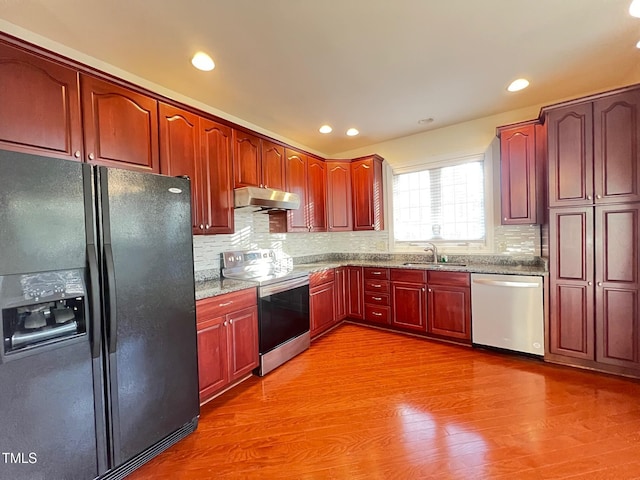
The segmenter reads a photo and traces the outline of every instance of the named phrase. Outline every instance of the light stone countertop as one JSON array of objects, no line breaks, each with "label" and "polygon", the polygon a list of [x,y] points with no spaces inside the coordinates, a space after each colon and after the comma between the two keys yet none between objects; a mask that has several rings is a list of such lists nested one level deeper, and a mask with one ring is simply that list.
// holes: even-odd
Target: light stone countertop
[{"label": "light stone countertop", "polygon": [[212,297],[237,291],[250,288],[256,288],[256,284],[252,282],[247,282],[238,280],[222,279],[217,278],[217,279],[198,281],[195,284],[195,296],[196,300]]}]

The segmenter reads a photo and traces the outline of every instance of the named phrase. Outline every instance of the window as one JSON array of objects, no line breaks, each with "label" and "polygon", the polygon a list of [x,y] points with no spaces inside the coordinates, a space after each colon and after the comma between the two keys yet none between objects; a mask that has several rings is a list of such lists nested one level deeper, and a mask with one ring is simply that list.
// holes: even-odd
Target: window
[{"label": "window", "polygon": [[393,181],[394,229],[395,242],[438,241],[460,243],[485,243],[485,201],[484,162],[476,156],[473,160],[453,165],[394,175]]}]

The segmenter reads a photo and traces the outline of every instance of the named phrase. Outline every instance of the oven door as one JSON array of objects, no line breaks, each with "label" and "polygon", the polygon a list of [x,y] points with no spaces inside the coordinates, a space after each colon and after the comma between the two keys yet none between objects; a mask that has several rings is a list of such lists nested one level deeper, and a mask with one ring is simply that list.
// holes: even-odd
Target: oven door
[{"label": "oven door", "polygon": [[259,352],[263,355],[284,343],[310,330],[309,301],[309,277],[303,277],[284,281],[258,288],[259,303],[259,314],[258,318],[259,328]]}]

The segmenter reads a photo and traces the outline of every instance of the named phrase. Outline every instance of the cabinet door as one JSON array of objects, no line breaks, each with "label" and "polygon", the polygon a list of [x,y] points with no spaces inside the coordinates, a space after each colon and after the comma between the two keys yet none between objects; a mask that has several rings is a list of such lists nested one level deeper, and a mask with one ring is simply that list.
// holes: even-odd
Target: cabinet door
[{"label": "cabinet door", "polygon": [[289,210],[287,213],[287,229],[291,232],[304,232],[310,230],[307,212],[307,156],[289,149],[285,149],[286,161],[285,167],[286,185],[286,191],[299,195],[300,199],[300,208],[296,210]]},{"label": "cabinet door", "polygon": [[351,167],[350,163],[344,162],[326,162],[327,166],[327,203],[328,231],[351,231],[353,228],[352,205],[351,176]]},{"label": "cabinet door", "polygon": [[309,231],[314,232],[322,232],[327,231],[326,198],[326,165],[324,161],[313,158],[309,158],[307,168],[308,181],[307,200],[307,207],[309,226]]},{"label": "cabinet door", "polygon": [[382,161],[377,157],[370,157],[352,162],[352,194],[353,216],[353,230],[381,230],[384,228],[383,221],[383,201],[382,178]]},{"label": "cabinet door", "polygon": [[461,287],[433,285],[428,285],[428,332],[432,334],[454,339],[470,341],[471,337],[470,306],[470,289],[465,287]]},{"label": "cabinet door", "polygon": [[399,282],[392,282],[391,286],[392,318],[392,325],[400,328],[424,332],[427,330],[426,324],[427,320],[427,304],[426,289],[424,284],[418,284]]},{"label": "cabinet door", "polygon": [[285,148],[270,141],[262,140],[262,183],[265,188],[269,188],[281,190],[285,190]]},{"label": "cabinet door", "polygon": [[343,320],[347,315],[346,300],[347,296],[346,283],[346,267],[339,267],[335,269],[335,301],[336,321]]},{"label": "cabinet door", "polygon": [[590,360],[595,360],[594,337],[594,298],[593,207],[577,207],[568,209],[550,209],[550,265],[550,308],[549,353]]},{"label": "cabinet door", "polygon": [[204,233],[211,234],[228,234],[234,232],[234,218],[231,166],[231,142],[232,134],[230,128],[207,119],[201,118],[200,122],[202,175],[204,179],[203,185],[204,225]]},{"label": "cabinet door", "polygon": [[310,292],[310,312],[311,336],[313,337],[335,324],[335,308],[334,304],[335,290],[335,285],[333,281],[314,288]]},{"label": "cabinet door", "polygon": [[347,316],[358,319],[364,319],[363,282],[363,267],[347,267],[347,287],[348,291],[347,306]]},{"label": "cabinet door", "polygon": [[200,227],[204,221],[202,200],[203,196],[200,167],[199,126],[199,119],[197,115],[160,102],[159,108],[160,118],[160,156],[162,173],[169,176],[188,176],[191,181],[192,213],[192,226],[194,234],[204,233]]},{"label": "cabinet door", "polygon": [[640,88],[632,91],[603,98],[594,102],[594,166],[595,204],[612,203],[619,203],[625,201],[640,201]]},{"label": "cabinet door", "polygon": [[597,234],[596,245],[596,314],[597,362],[636,369],[640,368],[640,297],[639,293],[640,281],[640,204],[614,205],[596,207],[596,230]]},{"label": "cabinet door", "polygon": [[593,200],[593,125],[592,102],[561,108],[550,111],[547,118],[548,157],[549,179],[549,206],[554,207],[592,204]]},{"label": "cabinet door", "polygon": [[258,366],[259,362],[258,337],[257,307],[250,307],[239,311],[228,314],[226,317],[228,331],[229,359],[229,374],[231,383],[249,373]]},{"label": "cabinet door", "polygon": [[78,90],[78,73],[74,70],[67,68],[7,45],[0,44],[0,103],[2,111],[0,115],[0,146],[4,149],[74,160],[82,158],[82,136]]},{"label": "cabinet door", "polygon": [[229,376],[227,344],[227,333],[224,325],[225,317],[218,317],[201,321],[199,319],[197,336],[198,356],[199,395],[201,403],[209,399],[212,395],[226,386],[229,382]]},{"label": "cabinet door", "polygon": [[500,137],[501,155],[500,165],[501,183],[501,209],[502,219],[501,223],[505,225],[537,223],[536,168],[536,124],[528,124],[502,130]]},{"label": "cabinet door", "polygon": [[233,129],[233,154],[234,176],[234,188],[246,186],[261,186],[260,170],[261,150],[260,138],[251,134]]},{"label": "cabinet door", "polygon": [[158,109],[156,100],[133,91],[90,76],[81,75],[81,92],[86,155],[88,163],[155,173],[160,173],[158,147]]}]

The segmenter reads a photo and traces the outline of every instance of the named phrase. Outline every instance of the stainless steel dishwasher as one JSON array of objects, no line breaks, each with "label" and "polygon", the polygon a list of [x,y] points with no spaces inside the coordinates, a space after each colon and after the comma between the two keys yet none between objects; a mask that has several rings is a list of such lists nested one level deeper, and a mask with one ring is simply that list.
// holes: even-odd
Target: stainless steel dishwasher
[{"label": "stainless steel dishwasher", "polygon": [[542,277],[534,276],[484,274],[471,274],[472,315],[472,340],[473,344],[493,347],[542,356],[544,352],[544,334],[543,289]]}]

